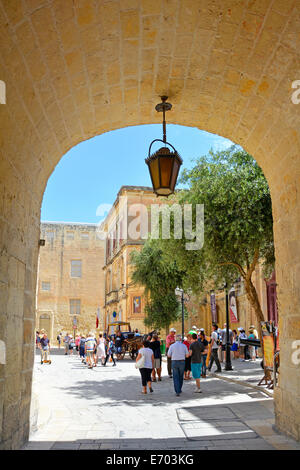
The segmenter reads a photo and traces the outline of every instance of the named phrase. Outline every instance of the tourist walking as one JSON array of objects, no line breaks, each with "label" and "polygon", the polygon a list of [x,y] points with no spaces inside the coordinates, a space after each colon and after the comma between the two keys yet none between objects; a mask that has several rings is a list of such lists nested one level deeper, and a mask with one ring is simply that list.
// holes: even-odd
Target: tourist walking
[{"label": "tourist walking", "polygon": [[243,327],[239,327],[238,330],[239,330],[238,343],[240,355],[240,360],[242,361],[246,361],[247,359],[248,348],[246,344],[242,343],[241,340],[246,339],[247,339],[247,336]]},{"label": "tourist walking", "polygon": [[191,335],[193,334],[197,334],[197,328],[194,324],[194,326],[192,326],[191,330],[187,333]]},{"label": "tourist walking", "polygon": [[93,368],[93,360],[95,344],[95,339],[94,334],[90,332],[85,342],[85,350],[86,362],[88,366],[89,370]]},{"label": "tourist walking", "polygon": [[[256,360],[256,353],[255,346],[250,345],[249,348],[249,357],[252,362],[255,362]],[[252,340],[256,339],[253,329],[250,326],[249,332],[248,339],[252,339]]]},{"label": "tourist walking", "polygon": [[154,367],[154,356],[153,351],[150,347],[150,342],[146,340],[143,343],[143,347],[139,350],[136,362],[137,363],[143,358],[143,367],[139,368],[141,376],[143,390],[142,391],[143,394],[147,394],[147,384],[151,394],[153,392],[151,378],[151,373]]},{"label": "tourist walking", "polygon": [[40,339],[40,335],[39,331],[36,331],[36,348],[39,348]]},{"label": "tourist walking", "polygon": [[204,330],[200,330],[200,335],[198,339],[198,342],[203,345],[203,350],[201,354],[201,377],[206,378],[206,376],[207,364],[206,366],[208,351],[208,342],[206,338]]},{"label": "tourist walking", "polygon": [[[255,337],[255,339],[259,339],[259,336],[257,330],[254,325],[250,325],[250,329],[253,330],[253,333]],[[256,360],[258,357],[258,346],[255,346],[255,350]]]},{"label": "tourist walking", "polygon": [[57,336],[58,347],[60,350],[62,335],[62,333],[59,333]]},{"label": "tourist walking", "polygon": [[69,344],[70,338],[68,333],[66,333],[66,337],[65,335],[64,339],[65,355],[68,355],[69,353]]},{"label": "tourist walking", "polygon": [[160,342],[157,334],[153,334],[149,347],[153,352],[154,359],[154,363],[152,373],[152,382],[156,382],[156,372],[158,377],[158,381],[161,381],[161,367],[162,357],[160,348],[161,344]]},{"label": "tourist walking", "polygon": [[174,387],[176,396],[180,396],[182,392],[182,388],[184,376],[185,362],[185,358],[189,357],[189,353],[186,345],[182,343],[182,339],[181,335],[176,335],[176,342],[171,345],[168,351],[168,356],[171,360]]},{"label": "tourist walking", "polygon": [[[185,365],[184,376],[184,380],[189,380],[191,379],[190,375],[191,371],[191,358],[190,356],[186,358],[185,359]],[[189,352],[189,350],[190,346],[192,342],[192,335],[190,334],[188,334],[186,339],[183,342],[183,344],[185,344]]]},{"label": "tourist walking", "polygon": [[39,346],[40,344],[41,352],[41,363],[42,365],[44,361],[49,361],[50,345],[50,341],[47,335],[47,333],[43,333],[45,334],[40,338]]},{"label": "tourist walking", "polygon": [[[226,358],[226,354],[227,336],[227,325],[228,324],[224,323],[224,327],[221,331],[221,337],[222,343],[221,347],[222,351],[222,362],[225,362]],[[231,329],[229,329],[229,340],[230,346],[232,345],[233,337],[233,333]]]},{"label": "tourist walking", "polygon": [[116,350],[117,360],[119,360],[121,359],[122,347],[124,341],[124,337],[119,329],[118,331],[115,338],[115,346]]},{"label": "tourist walking", "polygon": [[97,344],[97,356],[96,360],[98,364],[99,357],[101,361],[101,364],[103,364],[106,356],[105,345],[105,339],[104,339],[102,334],[100,332]]},{"label": "tourist walking", "polygon": [[210,372],[214,361],[216,364],[217,368],[215,372],[221,372],[221,365],[218,356],[218,352],[220,340],[218,332],[218,325],[214,324],[213,325],[213,330],[211,336],[211,355],[208,370]]},{"label": "tourist walking", "polygon": [[113,362],[113,366],[116,366],[116,362],[114,357],[115,349],[114,339],[112,335],[110,339],[108,342],[107,348],[107,352],[105,360],[103,364],[103,366],[107,366],[106,365],[108,358],[111,363],[111,361]]},{"label": "tourist walking", "polygon": [[197,334],[193,333],[195,334],[192,334],[192,341],[189,350],[189,354],[191,358],[191,367],[193,378],[195,379],[196,383],[196,387],[194,391],[194,392],[199,393],[201,393],[200,384],[201,371],[202,359],[202,353],[204,350],[204,345],[200,342],[198,340]]},{"label": "tourist walking", "polygon": [[236,330],[234,328],[233,332],[232,349],[233,354],[233,358],[236,359],[239,357],[238,342],[238,335]]},{"label": "tourist walking", "polygon": [[76,334],[75,341],[75,346],[76,350],[78,353],[79,356],[79,351],[80,343],[81,339],[80,334]]},{"label": "tourist walking", "polygon": [[175,335],[176,331],[173,327],[172,329],[171,327],[169,335],[167,335],[166,340],[166,346],[167,364],[167,368],[169,377],[172,378],[172,370],[171,359],[168,355],[168,352],[171,345],[175,343],[176,340]]},{"label": "tourist walking", "polygon": [[72,355],[73,355],[73,351],[76,346],[75,343],[75,338],[74,340],[73,335],[69,335],[69,354]]},{"label": "tourist walking", "polygon": [[82,363],[85,363],[85,345],[86,339],[85,335],[81,335],[81,338],[79,348],[79,355],[81,359]]}]

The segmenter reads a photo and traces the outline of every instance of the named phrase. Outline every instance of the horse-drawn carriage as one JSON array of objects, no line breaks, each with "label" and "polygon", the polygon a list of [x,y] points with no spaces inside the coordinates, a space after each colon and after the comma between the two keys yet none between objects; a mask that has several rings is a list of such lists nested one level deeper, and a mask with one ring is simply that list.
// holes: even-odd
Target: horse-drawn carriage
[{"label": "horse-drawn carriage", "polygon": [[[144,336],[140,335],[136,335],[135,333],[131,331],[130,323],[126,322],[116,321],[108,324],[107,332],[107,336],[112,336],[116,337],[116,334],[119,330],[121,333],[123,338],[122,347],[122,351],[118,356],[122,360],[127,352],[133,360],[137,357],[138,351],[142,346]],[[116,332],[112,333],[111,328],[116,328]],[[128,327],[124,329],[124,330],[120,327]]]},{"label": "horse-drawn carriage", "polygon": [[[142,335],[136,333],[131,331],[131,327],[129,322],[116,321],[108,324],[107,331],[107,337],[112,336],[116,337],[116,334],[119,330],[121,333],[123,338],[122,347],[122,352],[118,355],[119,359],[123,359],[127,352],[133,361],[138,355],[138,350],[142,347],[143,341],[147,338],[148,334]],[[111,327],[116,328],[116,332],[111,332]],[[127,332],[125,328],[125,331],[121,330],[121,327],[127,327]],[[149,333],[151,336],[154,332]]]}]

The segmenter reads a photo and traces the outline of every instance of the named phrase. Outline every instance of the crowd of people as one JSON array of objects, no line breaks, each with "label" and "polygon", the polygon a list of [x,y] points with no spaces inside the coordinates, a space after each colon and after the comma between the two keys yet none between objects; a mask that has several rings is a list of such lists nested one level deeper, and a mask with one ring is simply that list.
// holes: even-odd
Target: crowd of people
[{"label": "crowd of people", "polygon": [[[225,362],[225,358],[227,345],[227,328],[225,323],[223,329],[220,329],[217,324],[213,324],[211,333],[208,337],[203,328],[198,328],[194,326],[183,339],[180,335],[176,335],[176,330],[172,327],[166,339],[167,367],[169,377],[173,378],[175,391],[177,396],[181,395],[182,386],[184,380],[190,380],[192,375],[196,382],[195,393],[201,393],[200,382],[200,378],[206,378],[208,370],[210,372],[215,361],[216,367],[215,372],[222,372],[221,363]],[[229,343],[231,358],[243,361],[255,361],[258,357],[258,346],[249,346],[240,341],[243,339],[258,339],[258,332],[252,324],[249,329],[249,335],[247,335],[243,327],[240,327],[235,330],[228,329],[229,337]]]},{"label": "crowd of people", "polygon": [[[225,361],[227,342],[227,329],[225,323],[223,329],[219,328],[217,324],[213,324],[212,331],[208,337],[203,329],[193,326],[186,336],[176,335],[176,330],[172,327],[166,338],[167,372],[169,377],[173,379],[175,394],[180,397],[184,380],[195,380],[195,393],[201,393],[200,379],[207,377],[207,371],[211,372],[212,366],[216,363],[216,372],[222,372],[221,363]],[[101,364],[104,368],[109,360],[116,367],[116,360],[121,360],[123,343],[125,339],[119,330],[115,335],[99,334],[97,338],[91,331],[87,336],[80,334],[72,335],[67,333],[64,337],[61,332],[57,337],[58,347],[64,346],[65,355],[77,354],[83,363],[91,370]],[[136,366],[140,372],[142,384],[142,393],[146,395],[147,389],[153,394],[152,382],[162,381],[162,362],[161,341],[155,332],[145,337],[136,359]],[[244,328],[240,327],[235,330],[229,329],[229,343],[232,359],[239,359],[243,361],[255,361],[258,356],[257,347],[244,344],[241,339],[258,339],[258,334],[253,324],[251,325],[247,336]],[[45,331],[37,332],[36,342],[41,352],[41,362],[50,352],[50,342]],[[136,330],[135,335],[140,337],[140,333]]]}]

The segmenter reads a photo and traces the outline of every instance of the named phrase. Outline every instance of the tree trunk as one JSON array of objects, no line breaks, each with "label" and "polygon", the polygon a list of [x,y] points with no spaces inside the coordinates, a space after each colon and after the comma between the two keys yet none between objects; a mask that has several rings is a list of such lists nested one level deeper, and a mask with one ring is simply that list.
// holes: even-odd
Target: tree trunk
[{"label": "tree trunk", "polygon": [[249,301],[255,312],[258,322],[264,321],[264,317],[260,304],[258,297],[257,292],[251,280],[251,279],[247,278],[244,280],[245,284],[246,294]]},{"label": "tree trunk", "polygon": [[[265,321],[258,297],[257,292],[252,282],[251,277],[245,279],[245,284],[246,294],[249,301],[255,312],[256,316],[257,319],[259,323],[259,327],[258,331],[261,347],[262,353],[263,359],[264,357],[264,353],[263,338],[262,333],[261,322]],[[264,369],[265,373],[265,377],[267,377],[270,381],[271,377],[270,371],[265,368]]]}]

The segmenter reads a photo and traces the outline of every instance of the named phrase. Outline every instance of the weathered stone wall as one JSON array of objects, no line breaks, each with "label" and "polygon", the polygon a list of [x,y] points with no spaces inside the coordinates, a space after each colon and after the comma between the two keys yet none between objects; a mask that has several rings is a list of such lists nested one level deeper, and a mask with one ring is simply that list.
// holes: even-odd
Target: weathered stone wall
[{"label": "weathered stone wall", "polygon": [[20,340],[15,360],[9,354],[6,366],[1,365],[0,388],[1,447],[18,447],[28,434],[30,391],[33,350],[32,343],[35,317],[34,304],[38,249],[40,206],[47,180],[61,157],[73,146],[84,140],[107,131],[131,125],[161,122],[161,116],[153,110],[159,95],[167,94],[174,103],[167,122],[197,127],[229,138],[251,153],[264,170],[272,193],[281,340],[281,371],[280,387],[276,394],[276,421],[279,428],[300,438],[300,414],[299,399],[300,365],[292,362],[291,355],[293,342],[299,339],[300,301],[299,223],[300,125],[299,106],[291,101],[292,81],[300,79],[299,60],[300,6],[297,0],[244,1],[240,0],[102,0],[95,2],[91,0],[0,0],[0,79],[6,83],[6,105],[0,105],[0,253],[1,257],[0,286],[1,335],[10,349],[17,335]]},{"label": "weathered stone wall", "polygon": [[[104,270],[106,278],[105,287],[106,300],[105,309],[105,328],[109,322],[120,320],[130,322],[132,331],[137,328],[141,333],[145,333],[149,330],[144,324],[144,309],[145,305],[144,290],[142,286],[133,285],[131,277],[132,268],[131,261],[131,253],[142,248],[144,242],[140,236],[134,240],[130,235],[140,234],[141,230],[140,220],[142,211],[141,206],[150,211],[151,204],[157,204],[159,201],[153,192],[151,188],[136,186],[123,186],[120,190],[113,206],[114,210],[109,213],[103,224],[103,227],[109,236],[116,232],[116,240],[113,246],[111,241],[111,251],[105,262]],[[120,220],[125,221],[123,210],[125,206],[125,197],[126,199],[127,227],[127,238],[122,240],[121,232],[125,234],[123,224],[121,231],[118,229]],[[133,301],[134,297],[141,297],[141,310],[138,314],[133,311]],[[150,221],[151,219],[149,215],[148,231],[151,232]],[[112,317],[113,312],[117,312],[117,318]],[[120,197],[123,198],[120,203]]]},{"label": "weathered stone wall", "polygon": [[[73,334],[73,317],[70,313],[70,299],[80,299],[80,315],[75,315],[77,320],[77,328],[76,333],[88,334],[90,330],[96,330],[96,317],[97,309],[102,310],[104,303],[104,274],[102,269],[104,262],[104,241],[99,238],[96,225],[82,224],[48,223],[41,223],[41,236],[46,242],[45,246],[40,248],[37,294],[37,306],[36,329],[40,329],[40,315],[50,315],[50,331],[47,332],[53,344],[57,344],[56,338],[59,332]],[[71,264],[71,260],[81,260],[81,277],[71,277]],[[50,282],[50,290],[46,291],[42,289],[42,282]],[[49,233],[53,234],[53,238],[49,238]],[[83,239],[82,236],[89,236]]]}]

